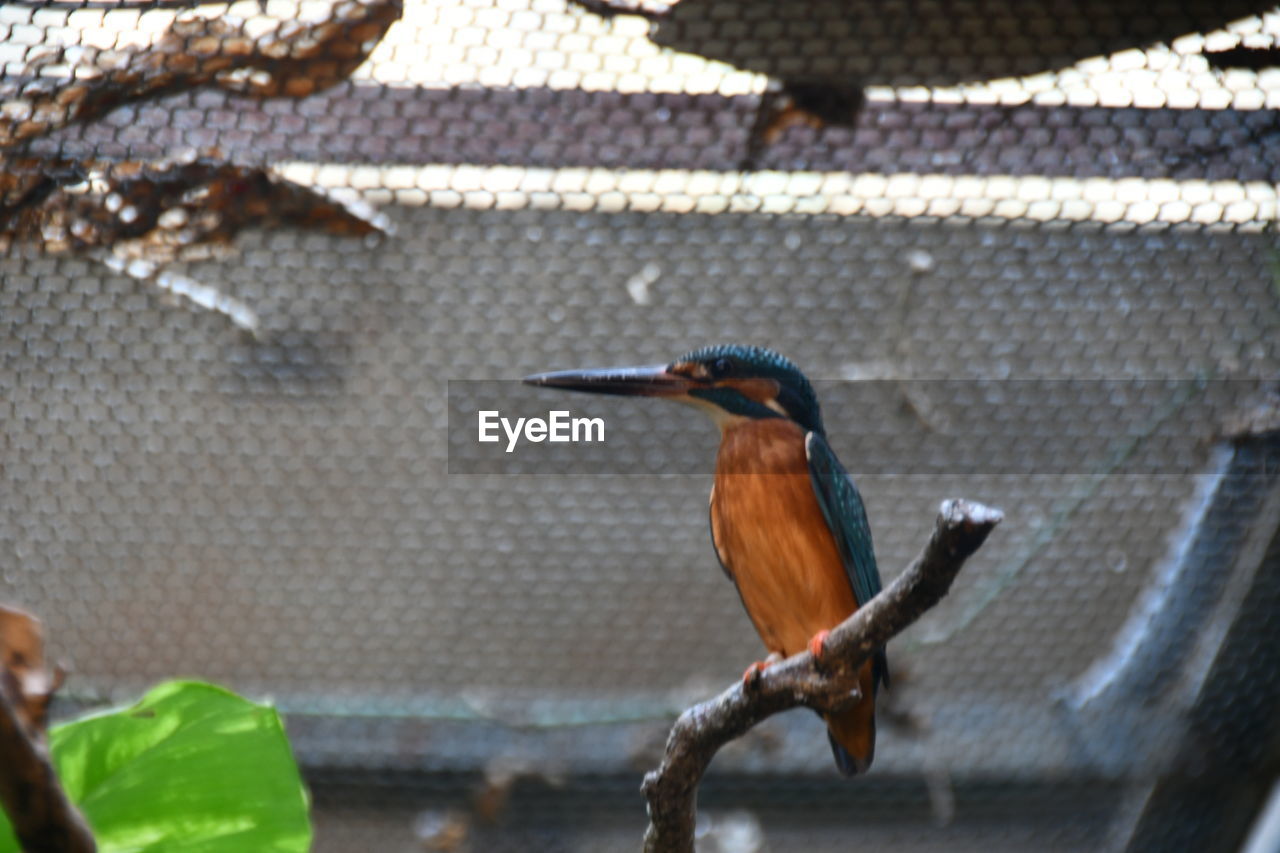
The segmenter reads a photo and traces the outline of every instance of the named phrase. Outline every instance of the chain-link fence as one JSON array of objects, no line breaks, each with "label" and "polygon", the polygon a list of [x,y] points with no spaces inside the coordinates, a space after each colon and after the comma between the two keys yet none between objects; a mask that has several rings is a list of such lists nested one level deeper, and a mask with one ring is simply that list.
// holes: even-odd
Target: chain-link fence
[{"label": "chain-link fence", "polygon": [[1274,383],[1280,363],[1280,256],[1274,230],[1280,174],[1280,15],[1268,2],[1012,0],[680,0],[668,6],[529,0],[173,3],[54,2],[0,4],[0,318],[3,597],[38,612],[73,676],[63,698],[80,705],[130,698],[164,676],[195,675],[277,701],[314,789],[317,850],[627,850],[638,846],[644,820],[639,774],[655,764],[675,712],[729,684],[761,651],[710,546],[705,509],[717,434],[694,412],[652,403],[592,401],[591,410],[636,439],[574,468],[485,456],[459,432],[475,386],[549,409],[563,400],[511,382],[537,370],[665,361],[706,342],[756,343],[785,352],[818,382],[831,442],[860,483],[886,579],[917,553],[941,499],[961,495],[1003,507],[1007,519],[943,603],[893,645],[894,687],[882,696],[876,768],[851,783],[835,775],[819,720],[801,711],[775,718],[718,756],[702,792],[705,850],[953,850],[1240,849],[1277,778],[1278,518]]}]

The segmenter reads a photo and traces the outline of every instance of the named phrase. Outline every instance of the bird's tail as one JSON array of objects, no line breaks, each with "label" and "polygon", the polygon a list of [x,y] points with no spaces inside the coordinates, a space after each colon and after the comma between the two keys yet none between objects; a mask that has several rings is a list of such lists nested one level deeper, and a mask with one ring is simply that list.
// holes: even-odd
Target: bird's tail
[{"label": "bird's tail", "polygon": [[872,662],[868,661],[860,674],[859,682],[863,698],[855,706],[837,715],[826,715],[829,739],[838,770],[845,776],[851,776],[866,772],[870,767],[874,757],[876,731],[875,722],[875,693]]}]

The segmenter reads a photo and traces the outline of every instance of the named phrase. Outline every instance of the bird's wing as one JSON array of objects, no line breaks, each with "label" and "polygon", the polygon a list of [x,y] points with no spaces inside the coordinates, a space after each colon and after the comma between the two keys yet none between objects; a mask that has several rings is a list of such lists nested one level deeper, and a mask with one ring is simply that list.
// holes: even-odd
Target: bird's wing
[{"label": "bird's wing", "polygon": [[[807,434],[805,445],[812,485],[826,522],[834,537],[845,569],[859,606],[866,605],[881,589],[881,582],[874,554],[871,532],[862,500],[856,486],[822,435],[812,431]],[[874,658],[876,681],[888,684],[887,660],[882,649]]]}]

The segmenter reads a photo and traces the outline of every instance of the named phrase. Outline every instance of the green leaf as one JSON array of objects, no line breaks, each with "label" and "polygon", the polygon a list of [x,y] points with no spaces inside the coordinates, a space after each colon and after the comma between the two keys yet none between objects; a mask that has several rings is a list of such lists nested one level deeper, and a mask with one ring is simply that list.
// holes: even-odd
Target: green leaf
[{"label": "green leaf", "polygon": [[[272,707],[254,704],[219,687],[197,682],[175,681],[156,686],[134,707],[80,719],[51,729],[50,747],[57,772],[69,797],[77,804],[93,829],[100,853],[140,853],[144,851],[181,851],[185,853],[306,852],[311,839],[307,797],[278,714]],[[0,814],[0,853],[19,850],[8,826]]]}]

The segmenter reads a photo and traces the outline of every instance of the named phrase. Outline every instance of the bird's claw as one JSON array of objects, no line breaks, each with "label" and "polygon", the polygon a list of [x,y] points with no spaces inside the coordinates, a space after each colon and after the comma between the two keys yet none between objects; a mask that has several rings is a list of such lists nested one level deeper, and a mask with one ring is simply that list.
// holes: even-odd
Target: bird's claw
[{"label": "bird's claw", "polygon": [[826,628],[817,632],[810,640],[808,644],[808,650],[813,657],[816,664],[822,664],[825,653],[825,643],[830,633]]},{"label": "bird's claw", "polygon": [[749,690],[756,687],[760,677],[766,668],[782,660],[783,656],[779,653],[775,652],[769,655],[764,661],[755,661],[743,672],[743,686]]}]

